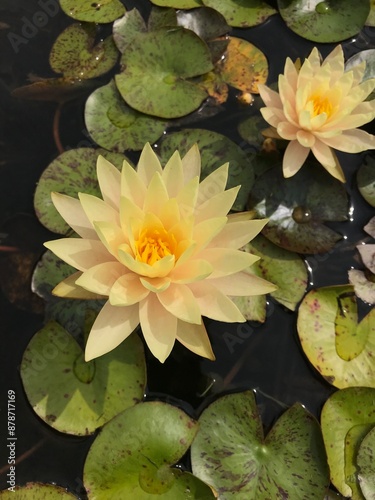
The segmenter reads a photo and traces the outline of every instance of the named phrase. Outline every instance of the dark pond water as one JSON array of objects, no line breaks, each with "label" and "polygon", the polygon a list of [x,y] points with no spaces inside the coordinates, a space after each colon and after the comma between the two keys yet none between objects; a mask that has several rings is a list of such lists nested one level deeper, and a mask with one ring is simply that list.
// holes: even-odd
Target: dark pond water
[{"label": "dark pond water", "polygon": [[[0,488],[6,487],[6,472],[5,409],[8,389],[16,392],[17,458],[17,483],[22,484],[28,481],[55,482],[77,493],[81,491],[81,481],[84,459],[93,438],[74,438],[55,432],[38,419],[26,401],[19,375],[19,367],[24,349],[43,321],[43,305],[29,290],[31,270],[43,251],[42,243],[51,236],[38,222],[33,212],[33,194],[37,180],[50,161],[58,155],[51,128],[56,108],[55,103],[20,100],[10,96],[11,91],[26,83],[30,74],[46,77],[54,76],[48,66],[48,54],[54,38],[71,21],[57,9],[57,2],[50,0],[49,22],[33,31],[41,6],[39,0],[0,0],[0,246],[0,364],[1,370],[0,389]],[[298,342],[296,327],[296,315],[270,299],[266,324],[227,325],[206,321],[217,360],[213,362],[203,361],[178,345],[164,365],[148,356],[148,397],[162,399],[179,405],[197,417],[200,409],[221,392],[255,388],[266,428],[270,426],[283,410],[298,400],[318,417],[322,404],[335,389],[319,377],[307,361]],[[332,225],[344,237],[329,255],[307,257],[311,272],[310,287],[346,283],[348,268],[358,266],[354,250],[357,243],[365,238],[362,228],[373,214],[373,210],[360,197],[355,184],[355,172],[361,161],[360,156],[341,155],[353,212],[352,220]],[[249,40],[266,53],[270,63],[269,83],[274,81],[282,70],[287,54],[294,59],[308,54],[313,45],[289,31],[278,16],[274,16],[262,26],[246,30],[234,30],[233,34]],[[60,126],[61,141],[66,148],[91,144],[85,135],[82,112],[85,96],[63,108]],[[242,139],[236,134],[236,122],[253,111],[243,111],[232,96],[223,112],[196,125],[223,133],[241,145]],[[344,43],[346,56],[363,49],[375,47],[375,32],[367,27],[359,36]],[[129,9],[136,4],[144,14],[148,9],[148,1],[125,3]],[[9,32],[24,37],[25,43],[10,43]],[[324,57],[333,48],[330,44],[319,47]]]}]

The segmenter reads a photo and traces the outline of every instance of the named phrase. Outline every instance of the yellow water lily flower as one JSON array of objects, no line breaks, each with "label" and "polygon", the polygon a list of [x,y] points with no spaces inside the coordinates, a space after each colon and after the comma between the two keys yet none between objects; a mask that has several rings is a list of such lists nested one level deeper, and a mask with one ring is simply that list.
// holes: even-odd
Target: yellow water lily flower
[{"label": "yellow water lily flower", "polygon": [[310,151],[330,174],[345,183],[345,177],[335,153],[331,148],[348,153],[356,153],[375,148],[375,136],[356,128],[371,121],[375,116],[375,100],[363,102],[375,88],[375,79],[362,80],[365,69],[365,62],[345,72],[343,51],[339,44],[322,63],[318,48],[314,48],[309,56],[298,70],[289,57],[286,61],[284,71],[278,78],[279,94],[264,85],[258,85],[260,95],[266,106],[260,110],[264,118],[272,127],[264,132],[266,136],[290,141],[286,149],[283,160],[283,172],[285,177],[290,177],[297,173],[305,161]]},{"label": "yellow water lily flower", "polygon": [[201,316],[224,322],[244,322],[245,318],[228,296],[256,295],[271,292],[276,288],[266,281],[243,271],[259,258],[239,250],[265,226],[267,220],[251,220],[250,212],[228,215],[239,190],[239,186],[225,191],[228,175],[228,164],[223,165],[199,183],[201,166],[199,150],[195,145],[182,160],[176,151],[163,169],[151,146],[147,144],[143,150],[136,170],[125,161],[121,172],[101,156],[97,160],[97,176],[103,199],[87,194],[79,194],[79,200],[62,194],[52,193],[52,199],[57,211],[81,238],[65,238],[47,242],[45,246],[79,271],[59,284],[52,292],[58,296],[72,298],[109,298],[97,317],[88,338],[85,355],[87,361],[111,351],[131,334],[136,327],[140,324],[146,342],[152,353],[162,362],[168,357],[176,339],[193,352],[210,359],[215,357]]}]

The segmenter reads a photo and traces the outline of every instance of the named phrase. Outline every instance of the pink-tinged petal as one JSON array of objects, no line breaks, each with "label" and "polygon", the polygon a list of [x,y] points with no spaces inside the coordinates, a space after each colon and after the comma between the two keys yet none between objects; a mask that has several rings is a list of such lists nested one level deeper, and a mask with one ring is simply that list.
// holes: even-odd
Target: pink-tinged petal
[{"label": "pink-tinged petal", "polygon": [[232,296],[248,296],[263,295],[274,291],[278,288],[271,283],[252,274],[243,271],[230,276],[226,276],[221,278],[207,280],[218,289],[222,291],[225,295]]},{"label": "pink-tinged petal", "polygon": [[285,151],[283,159],[283,174],[286,178],[290,177],[294,175],[299,171],[306,159],[309,153],[310,149],[299,144],[298,140],[294,140],[289,143]]},{"label": "pink-tinged petal", "polygon": [[144,287],[140,280],[139,276],[131,272],[126,274],[125,274],[118,278],[113,285],[110,291],[109,298],[110,304],[114,306],[129,306],[139,302],[148,296],[149,290]]},{"label": "pink-tinged petal", "polygon": [[78,270],[85,271],[98,264],[115,260],[113,256],[109,253],[103,244],[98,240],[94,240],[75,238],[64,238],[44,243],[44,246],[52,251],[57,256]]},{"label": "pink-tinged petal", "polygon": [[159,160],[156,154],[148,142],[144,147],[141,153],[137,168],[137,172],[139,177],[145,186],[148,187],[149,184],[157,171],[162,176],[162,168]]},{"label": "pink-tinged petal", "polygon": [[299,143],[303,146],[307,148],[311,148],[314,144],[316,139],[315,140],[315,136],[311,133],[307,131],[303,130],[299,130],[296,135],[296,137]]},{"label": "pink-tinged petal", "polygon": [[183,168],[182,161],[178,152],[176,151],[169,160],[165,166],[163,170],[162,177],[164,183],[168,194],[170,198],[176,197],[178,193],[183,187],[185,183],[184,180]]},{"label": "pink-tinged petal", "polygon": [[123,247],[119,247],[119,260],[130,270],[139,275],[148,277],[152,278],[157,277],[163,277],[167,276],[174,266],[175,259],[174,255],[169,255],[164,257],[152,265],[142,262],[136,261],[133,256],[128,253]]},{"label": "pink-tinged petal", "polygon": [[199,325],[189,323],[178,320],[177,325],[177,331],[176,336],[177,340],[181,343],[187,348],[194,353],[200,356],[207,358],[211,360],[215,360],[215,356],[212,350],[211,344],[205,327],[203,322]]},{"label": "pink-tinged petal", "polygon": [[200,309],[195,298],[193,293],[187,285],[172,283],[165,291],[157,294],[157,296],[160,302],[167,311],[181,320],[189,323],[200,324],[202,321]]},{"label": "pink-tinged petal", "polygon": [[167,190],[163,180],[159,173],[155,173],[152,179],[150,180],[147,192],[145,198],[143,208],[144,212],[150,212],[156,214],[158,214],[161,207],[167,202],[169,198]]},{"label": "pink-tinged petal", "polygon": [[310,68],[314,70],[316,70],[320,68],[321,60],[321,56],[317,48],[315,46],[307,58],[307,59],[310,65]]},{"label": "pink-tinged petal", "polygon": [[226,216],[232,207],[235,201],[241,186],[236,187],[232,188],[213,196],[204,203],[198,207],[195,214],[196,216],[196,224],[202,221],[216,217]]},{"label": "pink-tinged petal", "polygon": [[107,302],[101,310],[94,323],[88,338],[85,351],[85,360],[89,361],[107,353],[114,349],[132,333],[139,323],[138,305],[126,307],[113,307]]},{"label": "pink-tinged petal", "polygon": [[103,296],[98,294],[89,292],[76,284],[76,280],[81,276],[82,272],[78,272],[65,279],[61,282],[52,290],[52,294],[60,297],[72,299],[96,300],[105,298]]},{"label": "pink-tinged petal", "polygon": [[83,193],[78,194],[83,209],[85,212],[87,217],[92,224],[99,221],[106,221],[118,224],[119,222],[119,214],[118,210],[116,210],[106,202],[92,195],[87,194]]},{"label": "pink-tinged petal", "polygon": [[97,175],[100,188],[104,201],[117,210],[119,208],[120,196],[121,174],[119,170],[102,156],[99,156],[97,160]]},{"label": "pink-tinged petal", "polygon": [[169,276],[173,283],[185,284],[204,279],[212,273],[213,269],[212,265],[208,262],[204,260],[200,259],[190,259],[180,265],[179,260],[175,267],[171,272]]},{"label": "pink-tinged petal", "polygon": [[217,247],[222,248],[230,248],[237,249],[243,246],[254,238],[263,228],[268,223],[268,219],[242,221],[231,222],[230,215],[228,222],[221,232],[211,241],[209,248]]},{"label": "pink-tinged petal", "polygon": [[116,259],[118,255],[118,247],[123,244],[128,242],[127,238],[126,238],[122,229],[118,225],[108,222],[95,222],[94,225],[96,232],[104,246],[107,248],[108,252],[112,254]]},{"label": "pink-tinged petal", "polygon": [[147,298],[140,303],[139,312],[141,328],[146,342],[153,355],[163,363],[170,353],[173,347],[176,338],[177,326],[177,318],[166,311],[157,298],[156,294],[150,294]]},{"label": "pink-tinged petal", "polygon": [[89,291],[98,294],[108,296],[113,285],[124,273],[128,272],[124,266],[118,262],[106,262],[93,267],[81,274],[76,281],[76,284]]},{"label": "pink-tinged petal", "polygon": [[258,90],[261,97],[264,103],[267,107],[276,107],[282,109],[282,103],[280,97],[280,96],[277,92],[262,84],[258,84]]},{"label": "pink-tinged petal", "polygon": [[351,130],[343,131],[342,134],[333,137],[321,139],[325,144],[337,150],[349,153],[357,153],[371,149],[375,149],[375,136],[368,133],[362,130],[355,129]]},{"label": "pink-tinged petal", "polygon": [[187,183],[177,195],[176,200],[179,206],[181,217],[188,217],[194,213],[194,209],[196,205],[198,195],[199,185],[199,178],[195,177]]},{"label": "pink-tinged petal", "polygon": [[206,280],[194,283],[189,285],[191,290],[194,295],[200,309],[201,315],[219,321],[232,323],[235,322],[245,322],[246,320],[235,304],[220,290],[215,287],[211,282]]},{"label": "pink-tinged petal", "polygon": [[68,224],[77,234],[83,238],[96,239],[97,237],[96,233],[84,211],[79,200],[66,195],[52,192],[51,195],[52,202],[59,213]]},{"label": "pink-tinged petal", "polygon": [[183,172],[184,178],[184,182],[185,184],[195,177],[200,177],[201,171],[201,159],[199,149],[197,144],[194,144],[182,159]]},{"label": "pink-tinged petal", "polygon": [[278,79],[278,83],[281,102],[284,104],[286,102],[290,103],[294,108],[296,104],[296,89],[291,86],[289,81],[286,79],[285,75],[281,74]]},{"label": "pink-tinged petal", "polygon": [[171,279],[170,277],[158,278],[152,278],[140,277],[140,281],[145,288],[150,291],[155,293],[159,293],[164,291],[169,287],[171,283]]},{"label": "pink-tinged petal", "polygon": [[309,104],[311,94],[311,90],[312,82],[302,87],[298,87],[296,91],[295,105],[296,115],[297,116],[299,115],[302,110],[306,109]]},{"label": "pink-tinged petal", "polygon": [[225,226],[227,222],[227,217],[218,217],[216,218],[209,219],[199,223],[193,228],[193,234],[192,238],[197,244],[197,250],[199,251],[206,247],[216,235],[220,233]]},{"label": "pink-tinged petal", "polygon": [[228,179],[229,163],[226,163],[215,170],[206,177],[199,185],[198,195],[197,202],[197,209],[204,203],[212,197],[220,193],[224,192]]},{"label": "pink-tinged petal", "polygon": [[135,203],[139,207],[143,207],[145,195],[146,195],[146,186],[132,166],[128,162],[124,161],[123,164],[121,176],[121,197],[127,198]]},{"label": "pink-tinged petal", "polygon": [[335,154],[331,148],[318,139],[312,149],[313,153],[317,159],[328,172],[334,177],[342,182],[345,182],[345,177],[337,158]]},{"label": "pink-tinged petal", "polygon": [[210,274],[210,278],[217,278],[236,273],[245,269],[259,260],[258,256],[242,251],[233,249],[221,248],[207,248],[199,254],[199,257],[205,260],[211,264],[213,268],[213,272]]},{"label": "pink-tinged petal", "polygon": [[318,61],[320,61],[320,56],[318,51],[315,46],[310,55],[303,63],[300,69],[298,76],[297,88],[302,88],[307,85],[312,81],[314,77],[314,73],[318,65]]},{"label": "pink-tinged petal", "polygon": [[284,68],[284,73],[287,80],[292,88],[296,89],[297,85],[298,77],[298,72],[295,65],[292,60],[288,57],[286,60]]},{"label": "pink-tinged petal", "polygon": [[277,127],[277,132],[281,138],[288,140],[292,140],[296,139],[297,134],[300,129],[294,125],[288,122],[283,121],[285,122],[280,122],[278,126]]},{"label": "pink-tinged petal", "polygon": [[299,121],[296,109],[294,105],[288,101],[287,100],[284,104],[283,110],[286,118],[289,122],[296,126],[300,125],[299,124]]},{"label": "pink-tinged petal", "polygon": [[275,108],[267,107],[265,108],[261,108],[260,111],[262,115],[262,116],[267,123],[274,127],[277,127],[280,122],[281,121],[286,119],[284,114],[282,110],[277,109]]}]

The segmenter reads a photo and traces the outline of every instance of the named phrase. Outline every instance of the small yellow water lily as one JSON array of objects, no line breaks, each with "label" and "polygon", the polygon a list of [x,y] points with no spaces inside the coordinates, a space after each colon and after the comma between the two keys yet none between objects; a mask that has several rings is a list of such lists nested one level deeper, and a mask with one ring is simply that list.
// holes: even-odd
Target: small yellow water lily
[{"label": "small yellow water lily", "polygon": [[103,199],[87,194],[79,194],[79,200],[62,194],[52,193],[52,199],[57,211],[81,238],[65,238],[44,243],[46,247],[79,271],[58,284],[53,293],[59,296],[71,298],[88,298],[109,297],[93,325],[86,344],[85,359],[90,360],[108,352],[125,340],[139,324],[151,352],[162,362],[168,357],[176,339],[193,352],[210,359],[215,357],[201,316],[224,322],[244,322],[245,318],[228,296],[258,295],[273,291],[275,287],[266,281],[243,271],[259,258],[239,250],[265,226],[267,220],[252,220],[249,212],[227,215],[236,198],[240,186],[225,190],[228,176],[228,164],[223,165],[199,183],[201,165],[198,147],[194,146],[182,160],[177,150],[163,169],[151,146],[147,144],[143,150],[136,170],[125,161],[121,172],[101,156],[97,160],[97,176]]},{"label": "small yellow water lily", "polygon": [[335,153],[331,148],[348,153],[356,153],[375,148],[375,136],[356,128],[371,121],[375,116],[375,100],[363,102],[375,88],[375,79],[362,80],[365,69],[365,62],[348,71],[344,72],[344,57],[342,48],[339,44],[323,62],[316,47],[298,70],[289,57],[287,58],[283,74],[278,77],[279,94],[264,85],[258,85],[259,92],[266,106],[260,110],[264,118],[272,127],[263,132],[266,136],[291,141],[286,148],[283,160],[283,172],[285,177],[291,177],[299,171],[311,150],[315,157],[332,176],[345,183],[345,177]]}]

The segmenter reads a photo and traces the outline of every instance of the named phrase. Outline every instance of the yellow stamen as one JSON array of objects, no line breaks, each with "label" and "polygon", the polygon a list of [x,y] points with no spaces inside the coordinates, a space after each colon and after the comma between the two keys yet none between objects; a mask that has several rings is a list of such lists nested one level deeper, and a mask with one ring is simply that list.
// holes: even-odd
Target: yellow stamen
[{"label": "yellow stamen", "polygon": [[325,112],[328,117],[331,115],[333,109],[333,105],[327,97],[319,95],[315,95],[310,98],[309,103],[311,103],[313,111],[313,116],[316,116],[321,114]]},{"label": "yellow stamen", "polygon": [[169,234],[162,226],[145,226],[140,232],[139,239],[135,241],[135,247],[136,251],[135,260],[152,265],[164,257],[170,255],[174,255],[177,244],[173,234]]}]

